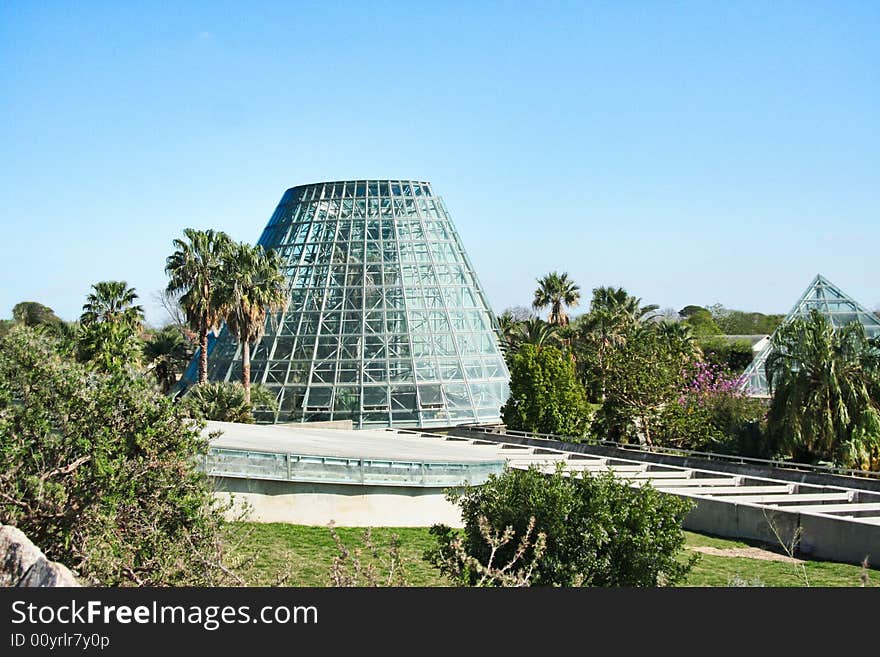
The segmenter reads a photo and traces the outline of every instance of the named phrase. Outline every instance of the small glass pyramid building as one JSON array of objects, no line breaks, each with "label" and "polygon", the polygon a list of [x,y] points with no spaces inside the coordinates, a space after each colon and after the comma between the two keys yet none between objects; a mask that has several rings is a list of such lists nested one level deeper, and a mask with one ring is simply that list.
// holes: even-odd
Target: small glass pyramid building
[{"label": "small glass pyramid building", "polygon": [[[861,322],[869,338],[880,335],[880,319],[846,294],[819,273],[798,301],[782,322],[784,324],[799,316],[807,316],[811,310],[816,310],[828,318],[836,329],[855,321]],[[748,394],[758,397],[768,397],[770,393],[766,378],[765,363],[772,349],[772,340],[756,355],[753,361],[743,374],[743,388]]]},{"label": "small glass pyramid building", "polygon": [[[431,427],[500,422],[500,409],[508,395],[509,375],[499,346],[497,323],[443,202],[428,182],[404,180],[353,180],[296,186],[285,192],[258,243],[281,254],[290,284],[287,309],[267,319],[266,333],[252,353],[252,381],[266,386],[277,396],[278,412],[257,412],[257,421],[283,423],[350,419],[355,427]],[[209,380],[236,381],[241,377],[241,348],[223,328],[209,353]]]}]

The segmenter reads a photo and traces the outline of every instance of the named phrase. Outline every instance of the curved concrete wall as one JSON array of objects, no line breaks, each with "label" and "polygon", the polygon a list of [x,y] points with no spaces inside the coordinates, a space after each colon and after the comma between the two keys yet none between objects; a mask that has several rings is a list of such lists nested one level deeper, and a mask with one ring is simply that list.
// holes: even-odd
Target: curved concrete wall
[{"label": "curved concrete wall", "polygon": [[216,495],[224,499],[233,498],[239,505],[243,502],[250,506],[249,520],[257,522],[282,522],[307,525],[327,525],[332,521],[336,526],[371,527],[383,526],[396,527],[421,527],[441,523],[456,527],[462,527],[460,508],[446,500],[443,488],[335,484],[331,483],[313,483],[220,477],[213,477]]}]

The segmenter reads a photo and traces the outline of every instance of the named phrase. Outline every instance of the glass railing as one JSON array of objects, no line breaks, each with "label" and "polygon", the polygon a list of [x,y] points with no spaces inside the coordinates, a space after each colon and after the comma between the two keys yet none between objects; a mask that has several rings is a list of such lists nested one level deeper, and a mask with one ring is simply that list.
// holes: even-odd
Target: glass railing
[{"label": "glass railing", "polygon": [[212,447],[202,459],[200,467],[208,476],[302,482],[397,486],[434,487],[460,486],[465,484],[479,485],[485,482],[491,474],[500,474],[504,468],[504,460],[477,462],[425,462],[352,458],[265,452]]}]

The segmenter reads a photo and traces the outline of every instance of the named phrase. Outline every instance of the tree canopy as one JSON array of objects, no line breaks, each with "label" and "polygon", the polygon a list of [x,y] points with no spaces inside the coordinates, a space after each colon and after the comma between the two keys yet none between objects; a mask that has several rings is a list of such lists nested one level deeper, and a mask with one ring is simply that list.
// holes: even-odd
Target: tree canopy
[{"label": "tree canopy", "polygon": [[798,460],[835,462],[847,467],[873,469],[880,467],[880,353],[877,343],[867,338],[862,324],[854,322],[836,330],[825,316],[812,309],[808,317],[798,317],[780,327],[773,339],[773,349],[766,362],[767,381],[772,393],[772,399],[768,417],[768,432],[778,449]]},{"label": "tree canopy", "polygon": [[503,420],[509,428],[524,431],[557,434],[577,439],[586,433],[589,412],[585,391],[577,381],[572,362],[564,353],[554,346],[540,347],[526,343],[509,356],[511,379],[510,386],[511,392],[508,400],[501,410]]},{"label": "tree canopy", "polygon": [[18,303],[13,307],[12,316],[15,321],[30,327],[43,325],[48,326],[54,326],[63,322],[51,308],[37,302],[31,301],[24,301]]},{"label": "tree canopy", "polygon": [[559,325],[568,324],[569,320],[566,309],[578,305],[580,297],[580,287],[569,278],[567,273],[559,273],[555,271],[537,280],[538,286],[534,293],[533,308],[539,311],[549,307],[548,323]]}]

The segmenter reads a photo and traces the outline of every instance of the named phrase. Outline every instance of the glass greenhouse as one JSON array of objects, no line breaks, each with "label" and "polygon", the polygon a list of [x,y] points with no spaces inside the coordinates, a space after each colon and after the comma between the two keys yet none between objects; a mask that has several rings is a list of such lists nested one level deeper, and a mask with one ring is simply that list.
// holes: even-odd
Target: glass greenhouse
[{"label": "glass greenhouse", "polygon": [[[290,283],[287,309],[267,319],[266,335],[252,352],[252,381],[266,386],[277,396],[278,412],[256,412],[260,422],[292,422],[352,420],[355,427],[381,426],[422,427],[498,422],[508,391],[509,375],[501,352],[496,321],[443,202],[427,182],[403,180],[356,180],[303,185],[286,190],[258,243],[281,254]],[[209,352],[209,380],[235,381],[241,378],[241,348],[223,327]]]},{"label": "glass greenhouse", "polygon": [[[836,329],[855,321],[861,322],[868,337],[880,336],[880,319],[857,302],[819,273],[783,321],[783,325],[798,316],[807,316],[813,308],[827,317]],[[772,349],[771,341],[756,355],[753,361],[743,374],[743,388],[748,394],[758,397],[769,397],[769,391],[765,369],[766,360]]]}]

